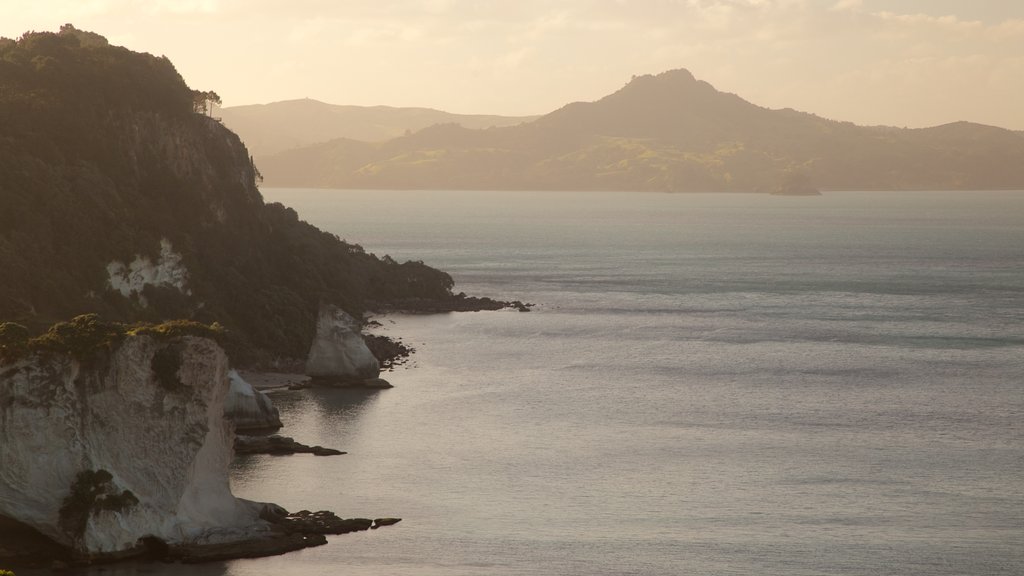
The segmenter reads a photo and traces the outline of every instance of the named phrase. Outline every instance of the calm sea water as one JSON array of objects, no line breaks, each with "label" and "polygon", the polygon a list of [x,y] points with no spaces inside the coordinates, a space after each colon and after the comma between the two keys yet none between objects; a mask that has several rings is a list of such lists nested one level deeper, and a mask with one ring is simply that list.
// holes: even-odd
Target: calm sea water
[{"label": "calm sea water", "polygon": [[279,557],[204,566],[199,573],[242,575],[675,575],[1024,575],[1024,193],[831,193],[821,197],[575,193],[369,192],[269,189],[264,196],[294,207],[302,217],[380,255],[425,261],[453,273],[458,291],[537,303],[535,311],[384,317],[382,331],[418,348],[410,364],[387,376],[397,387],[381,392],[308,391],[275,393],[289,436],[351,452],[342,457],[250,457],[236,463],[232,486],[243,497],[277,502],[290,509],[331,509],[344,516],[400,516],[404,522],[378,531],[333,537],[329,545]]}]

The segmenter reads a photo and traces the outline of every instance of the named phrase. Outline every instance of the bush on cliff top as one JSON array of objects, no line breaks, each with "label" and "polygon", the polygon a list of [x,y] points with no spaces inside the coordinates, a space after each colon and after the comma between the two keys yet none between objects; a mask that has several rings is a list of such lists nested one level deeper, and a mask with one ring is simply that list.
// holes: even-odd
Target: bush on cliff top
[{"label": "bush on cliff top", "polygon": [[220,341],[227,333],[219,324],[208,325],[186,320],[175,320],[159,324],[139,323],[132,325],[104,321],[96,314],[79,315],[69,321],[56,323],[44,333],[33,338],[29,337],[27,328],[11,323],[0,324],[0,364],[9,363],[33,353],[46,352],[67,354],[79,360],[88,359],[98,352],[111,350],[126,337],[143,335],[161,339],[172,339],[188,336],[205,337]]}]

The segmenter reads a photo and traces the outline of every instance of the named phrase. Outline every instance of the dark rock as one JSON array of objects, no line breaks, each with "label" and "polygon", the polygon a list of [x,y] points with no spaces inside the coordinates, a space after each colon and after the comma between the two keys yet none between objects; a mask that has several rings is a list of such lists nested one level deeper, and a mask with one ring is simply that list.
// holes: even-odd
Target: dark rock
[{"label": "dark rock", "polygon": [[374,378],[354,380],[350,379],[318,378],[312,378],[311,385],[316,387],[356,389],[388,389],[394,387],[387,381],[380,378]]},{"label": "dark rock", "polygon": [[402,364],[416,349],[406,345],[399,339],[395,339],[382,335],[375,335],[363,334],[364,341],[373,354],[378,360],[382,370],[389,370],[398,365]]},{"label": "dark rock", "polygon": [[289,515],[279,523],[283,530],[290,533],[317,534],[342,534],[352,532],[369,530],[373,524],[373,520],[364,518],[343,519],[328,511],[312,512],[304,510]]},{"label": "dark rock", "polygon": [[402,520],[397,518],[379,518],[375,520],[364,518],[344,519],[329,511],[312,512],[305,510],[289,514],[281,507],[270,504],[264,511],[268,513],[265,519],[273,525],[265,536],[243,542],[183,547],[171,547],[165,559],[187,563],[215,561],[238,558],[250,558],[282,554],[291,551],[326,544],[326,534],[345,534],[394,524]]},{"label": "dark rock", "polygon": [[172,547],[164,560],[169,561],[176,561],[184,563],[194,563],[219,561],[242,558],[255,558],[282,554],[292,551],[327,544],[327,538],[321,533],[285,532],[277,530],[266,533],[264,537],[238,542],[222,544],[212,544]]},{"label": "dark rock", "polygon": [[35,567],[45,567],[51,562],[65,562],[71,560],[71,550],[56,543],[25,524],[0,515],[0,566],[5,568],[18,566]]},{"label": "dark rock", "polygon": [[287,455],[299,453],[309,453],[319,456],[341,455],[347,452],[318,446],[310,446],[302,444],[289,437],[285,437],[277,435],[267,436],[240,436],[236,437],[234,447],[236,455],[264,454],[277,455]]},{"label": "dark rock", "polygon": [[413,314],[427,314],[453,312],[496,310],[508,308],[514,308],[524,312],[534,305],[517,301],[511,302],[495,300],[487,297],[475,297],[467,296],[464,292],[444,298],[408,298],[396,299],[386,302],[371,302],[367,304],[369,308],[381,313],[394,312]]},{"label": "dark rock", "polygon": [[521,312],[530,312],[534,304],[530,303],[524,303],[518,300],[514,300],[516,301],[509,302],[509,307],[513,308]]},{"label": "dark rock", "polygon": [[263,507],[260,511],[259,518],[272,523],[277,523],[282,519],[288,516],[288,511],[284,508],[276,504],[270,503],[265,503]]}]

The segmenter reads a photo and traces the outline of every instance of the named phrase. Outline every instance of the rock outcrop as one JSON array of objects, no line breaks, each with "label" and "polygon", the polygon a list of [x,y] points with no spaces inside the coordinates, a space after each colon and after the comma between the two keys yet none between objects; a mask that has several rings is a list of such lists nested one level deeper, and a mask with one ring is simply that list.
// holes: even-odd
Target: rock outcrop
[{"label": "rock outcrop", "polygon": [[228,371],[229,389],[224,406],[224,416],[235,425],[236,432],[242,433],[246,432],[276,430],[283,426],[277,409],[266,394],[257,390],[240,376],[236,370]]},{"label": "rock outcrop", "polygon": [[320,307],[316,334],[307,359],[306,374],[316,381],[345,384],[377,378],[380,373],[379,362],[367,346],[360,332],[359,322],[336,306],[325,304]]},{"label": "rock outcrop", "polygon": [[255,540],[271,531],[270,525],[259,517],[264,505],[235,498],[229,489],[228,468],[232,455],[233,428],[224,418],[224,399],[228,389],[228,361],[222,349],[209,339],[190,336],[168,339],[131,335],[112,350],[80,359],[56,353],[38,353],[0,368],[0,516],[12,519],[75,551],[77,556],[90,559],[131,554],[156,541],[171,548]]},{"label": "rock outcrop", "polygon": [[235,455],[263,454],[276,455],[288,455],[300,453],[307,453],[320,456],[343,455],[347,452],[320,446],[311,446],[300,443],[291,438],[278,435],[264,436],[248,436],[240,435],[235,438]]}]

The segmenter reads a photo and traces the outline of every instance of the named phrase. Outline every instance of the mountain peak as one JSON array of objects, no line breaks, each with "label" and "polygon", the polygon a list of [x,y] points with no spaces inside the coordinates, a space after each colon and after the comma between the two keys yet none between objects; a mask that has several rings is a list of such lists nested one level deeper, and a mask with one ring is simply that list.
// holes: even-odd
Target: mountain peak
[{"label": "mountain peak", "polygon": [[646,74],[638,76],[633,76],[631,80],[627,85],[638,84],[656,83],[662,86],[675,84],[680,85],[684,85],[697,83],[698,81],[690,71],[684,68],[680,68],[667,71],[657,74]]},{"label": "mountain peak", "polygon": [[693,104],[700,102],[706,103],[717,100],[724,95],[707,82],[696,79],[689,70],[681,68],[654,75],[650,74],[635,76],[621,89],[603,99],[605,101],[617,102],[623,105],[645,107],[654,106],[671,106],[686,102]]},{"label": "mountain peak", "polygon": [[751,114],[756,112],[756,107],[732,94],[720,92],[708,83],[696,79],[687,69],[675,69],[655,75],[633,76],[629,83],[617,91],[595,102],[570,104],[542,119],[542,123],[566,133],[601,133],[606,136],[635,137],[673,137],[681,134],[710,133],[722,134],[748,119]]}]

